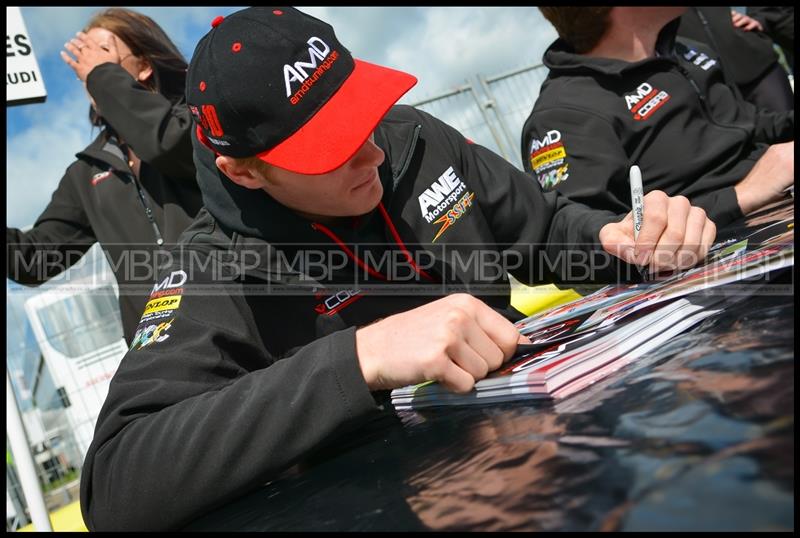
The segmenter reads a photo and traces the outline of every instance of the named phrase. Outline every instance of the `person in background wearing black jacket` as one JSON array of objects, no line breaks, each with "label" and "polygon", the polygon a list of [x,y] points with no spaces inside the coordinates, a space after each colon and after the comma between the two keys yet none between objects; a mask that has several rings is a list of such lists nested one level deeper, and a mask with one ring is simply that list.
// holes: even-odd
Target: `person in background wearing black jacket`
[{"label": "person in background wearing black jacket", "polygon": [[781,112],[793,109],[794,97],[786,71],[780,64],[771,39],[768,35],[759,31],[760,23],[723,5],[709,7],[691,7],[681,16],[678,36],[702,43],[710,47],[716,54],[716,58],[727,82],[734,92],[740,92],[742,98],[760,108]]},{"label": "person in background wearing black jacket", "polygon": [[157,252],[176,241],[181,232],[190,224],[202,205],[202,197],[196,181],[190,133],[192,122],[184,98],[187,65],[179,51],[162,29],[149,17],[126,9],[112,8],[96,14],[82,31],[67,43],[61,56],[85,86],[90,102],[91,124],[102,129],[96,139],[77,155],[61,180],[48,205],[29,232],[7,227],[7,277],[22,284],[37,285],[61,273],[76,262],[96,241],[101,244],[119,285],[121,318],[125,340],[130,343],[156,275]]},{"label": "person in background wearing black jacket", "polygon": [[[780,46],[793,74],[794,66],[794,6],[769,7],[763,6],[748,7],[745,14],[762,26],[757,30],[762,31],[772,38],[775,43]],[[740,28],[742,24],[748,24],[744,29],[748,31],[754,29],[748,21],[743,21],[741,17],[734,16],[734,25]]]},{"label": "person in background wearing black jacket", "polygon": [[525,170],[534,175],[545,190],[555,190],[591,207],[618,212],[630,210],[629,170],[633,164],[641,168],[645,193],[657,189],[672,195],[684,195],[703,210],[720,227],[781,197],[794,181],[794,114],[760,110],[740,99],[727,87],[711,50],[674,40],[683,7],[541,7],[542,14],[556,27],[560,37],[545,51],[544,62],[550,71],[532,111],[523,127],[521,150]]},{"label": "person in background wearing black jacket", "polygon": [[634,243],[631,216],[591,210],[554,193],[543,194],[537,182],[491,151],[471,143],[452,128],[422,111],[393,104],[417,82],[407,73],[353,59],[329,25],[292,8],[248,8],[215,21],[194,52],[187,79],[187,102],[196,122],[195,159],[205,204],[159,279],[131,347],[111,383],[83,469],[80,500],[85,523],[92,530],[174,529],[260,486],[294,464],[305,463],[339,444],[334,441],[379,415],[390,389],[435,379],[453,391],[465,392],[512,355],[522,337],[506,316],[510,293],[507,270],[526,283],[569,277],[566,254],[597,254],[596,265],[580,259],[572,268],[590,269],[573,279],[600,278],[604,269],[615,279],[632,268],[603,250],[640,265],[686,267],[704,256],[715,235],[715,225],[685,199],[650,192],[642,231]]}]

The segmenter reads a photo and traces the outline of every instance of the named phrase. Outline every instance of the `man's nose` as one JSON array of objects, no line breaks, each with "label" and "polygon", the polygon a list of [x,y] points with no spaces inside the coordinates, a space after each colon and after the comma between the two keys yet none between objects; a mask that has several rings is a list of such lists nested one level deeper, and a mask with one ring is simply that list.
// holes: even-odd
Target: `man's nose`
[{"label": "man's nose", "polygon": [[382,149],[378,147],[370,136],[359,150],[354,157],[353,161],[353,165],[357,167],[369,167],[378,166],[384,162],[385,155]]}]

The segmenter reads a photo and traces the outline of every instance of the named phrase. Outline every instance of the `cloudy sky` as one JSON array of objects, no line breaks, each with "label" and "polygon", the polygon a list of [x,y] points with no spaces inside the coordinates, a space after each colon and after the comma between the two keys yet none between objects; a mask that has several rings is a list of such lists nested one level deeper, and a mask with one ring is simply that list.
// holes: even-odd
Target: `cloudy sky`
[{"label": "cloudy sky", "polygon": [[[300,9],[333,25],[338,38],[357,58],[407,71],[419,77],[419,83],[401,102],[410,103],[458,86],[476,74],[493,75],[518,67],[540,62],[544,50],[557,36],[535,7],[352,7],[305,7]],[[64,44],[99,8],[42,8],[22,7],[22,13],[48,93],[46,103],[7,108],[7,226],[20,227],[32,224],[46,206],[65,169],[74,159],[74,154],[85,147],[95,135],[88,124],[88,102],[82,86],[59,56]],[[175,42],[188,60],[197,42],[208,30],[210,21],[217,15],[228,15],[241,7],[133,8],[152,17]]]}]

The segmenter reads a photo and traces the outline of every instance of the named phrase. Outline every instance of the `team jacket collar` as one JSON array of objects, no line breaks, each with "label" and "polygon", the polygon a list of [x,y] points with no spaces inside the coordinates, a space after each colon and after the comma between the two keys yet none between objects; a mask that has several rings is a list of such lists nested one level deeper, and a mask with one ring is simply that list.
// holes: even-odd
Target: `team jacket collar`
[{"label": "team jacket collar", "polygon": [[543,62],[554,74],[562,73],[566,75],[574,76],[582,72],[591,73],[598,73],[613,76],[621,76],[625,73],[649,65],[653,62],[668,59],[674,54],[675,40],[680,19],[678,18],[665,25],[659,34],[656,44],[656,57],[642,60],[638,62],[627,62],[620,60],[608,58],[595,58],[575,53],[573,48],[563,40],[559,38],[547,49],[544,55]]},{"label": "team jacket collar", "polygon": [[114,170],[125,173],[129,173],[130,169],[127,164],[127,160],[114,137],[108,138],[102,131],[90,145],[80,152],[76,153],[77,159],[83,159],[87,158],[104,163],[111,166]]}]

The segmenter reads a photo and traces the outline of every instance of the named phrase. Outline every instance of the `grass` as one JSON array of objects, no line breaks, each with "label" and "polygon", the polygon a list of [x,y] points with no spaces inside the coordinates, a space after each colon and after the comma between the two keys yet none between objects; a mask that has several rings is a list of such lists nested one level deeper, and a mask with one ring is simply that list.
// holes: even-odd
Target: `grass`
[{"label": "grass", "polygon": [[74,470],[69,472],[60,478],[48,484],[44,484],[43,490],[45,493],[51,491],[76,480],[79,476],[79,470]]}]

